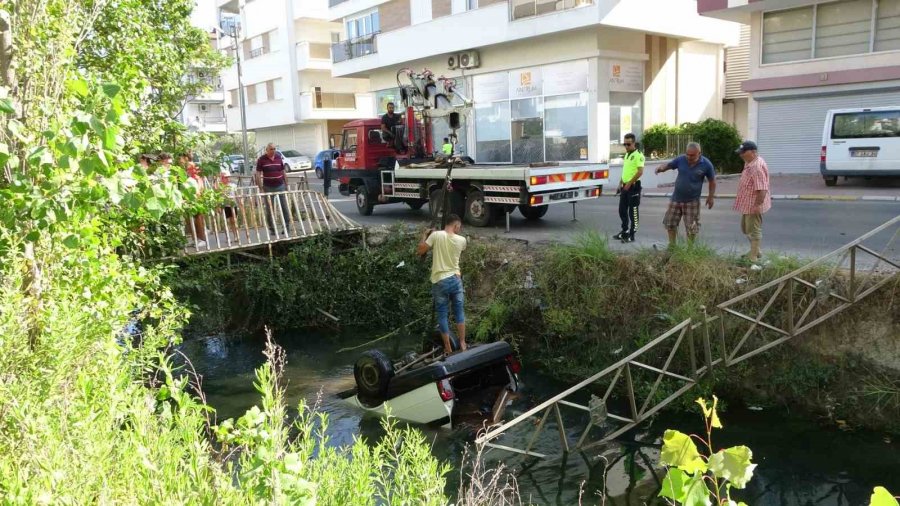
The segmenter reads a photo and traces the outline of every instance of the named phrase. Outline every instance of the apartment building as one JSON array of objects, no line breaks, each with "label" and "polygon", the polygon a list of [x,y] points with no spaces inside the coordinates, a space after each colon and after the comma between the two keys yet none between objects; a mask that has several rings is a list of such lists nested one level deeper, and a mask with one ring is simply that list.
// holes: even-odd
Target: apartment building
[{"label": "apartment building", "polygon": [[[239,50],[242,68],[247,129],[256,133],[257,144],[273,142],[282,149],[293,149],[310,156],[328,147],[331,136],[340,134],[342,125],[348,120],[373,116],[373,103],[366,79],[338,79],[331,76],[331,44],[341,27],[338,23],[327,21],[327,0],[216,0],[220,17],[238,17],[241,27],[237,40],[227,36],[220,47],[233,57]],[[228,131],[240,131],[241,125],[239,91],[236,64],[223,73]]]},{"label": "apartment building", "polygon": [[[196,131],[215,133],[223,133],[227,132],[225,110],[225,95],[221,77],[216,73],[211,73],[208,69],[194,68],[189,70],[185,78],[195,82],[204,82],[210,90],[197,96],[188,97],[184,106],[179,116],[179,120],[191,130]],[[221,32],[218,27],[215,5],[215,0],[197,0],[191,15],[191,23],[195,26],[202,29],[207,33],[211,47],[216,50],[219,48]]]},{"label": "apartment building", "polygon": [[[624,151],[623,136],[657,123],[673,124],[721,117],[724,97],[723,47],[738,44],[740,24],[699,16],[695,0],[330,0],[328,19],[342,24],[341,39],[332,48],[334,77],[368,78],[379,115],[388,101],[398,102],[396,76],[398,68],[429,69],[439,75],[456,78],[458,86],[475,104],[464,116],[465,135],[460,137],[460,149],[482,163],[516,163],[554,161],[595,162],[619,157]],[[438,121],[434,134],[440,139],[448,129]]]},{"label": "apartment building", "polygon": [[900,106],[900,0],[844,0],[832,1],[796,0],[697,0],[697,11],[706,17],[743,23],[749,27],[747,72],[739,90],[749,97],[747,112],[747,137],[756,140],[772,172],[818,172],[822,137],[826,111],[834,108],[892,106]]}]

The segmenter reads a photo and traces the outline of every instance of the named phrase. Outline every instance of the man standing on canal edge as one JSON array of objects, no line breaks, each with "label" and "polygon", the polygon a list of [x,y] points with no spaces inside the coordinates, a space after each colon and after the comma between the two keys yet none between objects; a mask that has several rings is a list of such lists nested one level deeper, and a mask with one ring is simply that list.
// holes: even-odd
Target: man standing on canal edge
[{"label": "man standing on canal edge", "polygon": [[769,189],[768,168],[763,158],[758,155],[756,142],[746,141],[740,145],[736,152],[745,162],[740,179],[733,209],[741,214],[741,231],[747,237],[750,244],[750,252],[745,257],[752,262],[758,261],[760,254],[763,216],[771,207],[771,199]]},{"label": "man standing on canal edge", "polygon": [[613,237],[624,242],[633,242],[639,222],[639,209],[641,193],[641,179],[645,162],[643,154],[637,150],[635,134],[627,133],[624,137],[624,144],[626,151],[624,159],[622,176],[618,190],[619,196],[619,214],[621,221],[621,232]]},{"label": "man standing on canal edge", "polygon": [[451,214],[447,218],[446,224],[443,230],[437,231],[425,230],[417,247],[417,254],[422,257],[431,249],[433,253],[431,274],[432,292],[438,323],[446,355],[453,353],[449,333],[449,306],[452,305],[456,322],[457,334],[461,351],[465,351],[467,347],[465,336],[464,293],[459,264],[461,253],[466,249],[467,239],[459,234],[461,230],[461,219],[456,215]]},{"label": "man standing on canal edge", "polygon": [[687,146],[686,153],[655,169],[656,174],[676,169],[677,173],[674,190],[666,213],[663,222],[668,234],[669,248],[674,248],[679,224],[684,218],[688,241],[693,242],[699,232],[700,226],[700,200],[704,179],[709,182],[709,191],[706,203],[708,210],[713,208],[716,187],[715,170],[710,160],[702,156],[700,143],[690,142]]}]

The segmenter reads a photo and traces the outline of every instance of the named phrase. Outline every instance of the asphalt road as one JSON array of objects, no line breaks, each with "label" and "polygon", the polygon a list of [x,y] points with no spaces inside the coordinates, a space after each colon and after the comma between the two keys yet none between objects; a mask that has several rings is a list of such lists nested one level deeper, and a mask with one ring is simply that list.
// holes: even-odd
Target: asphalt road
[{"label": "asphalt road", "polygon": [[[765,216],[763,246],[764,252],[777,252],[809,258],[820,256],[837,248],[900,214],[900,204],[894,202],[777,200]],[[577,222],[572,222],[571,204],[554,204],[541,221],[527,222],[517,211],[511,214],[510,225],[511,232],[507,234],[502,220],[487,228],[464,227],[465,234],[475,236],[496,235],[536,242],[570,241],[585,230],[594,230],[612,237],[620,229],[617,197],[603,197],[596,200],[580,202],[576,207]],[[748,248],[746,240],[740,232],[739,215],[732,210],[733,199],[719,199],[712,210],[702,209],[700,239],[722,252],[745,253]],[[422,227],[429,225],[428,205],[417,212],[402,204],[377,205],[372,216],[359,216],[352,198],[331,193],[332,200],[338,209],[357,222],[366,226],[392,225],[399,222]],[[611,241],[613,248],[625,251],[666,244],[667,240],[662,221],[667,205],[666,198],[645,198],[640,205],[640,226],[635,243],[627,244]],[[877,237],[869,244],[879,249],[891,238],[883,233],[883,237]],[[320,184],[314,184],[315,189],[321,189]]]}]

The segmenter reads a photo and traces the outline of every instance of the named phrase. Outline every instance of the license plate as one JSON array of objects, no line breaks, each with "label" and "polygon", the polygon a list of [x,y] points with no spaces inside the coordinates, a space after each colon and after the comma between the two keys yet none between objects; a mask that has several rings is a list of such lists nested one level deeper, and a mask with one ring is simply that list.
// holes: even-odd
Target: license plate
[{"label": "license plate", "polygon": [[577,195],[577,191],[569,191],[567,192],[555,193],[550,195],[549,198],[552,201],[569,199],[573,198]]},{"label": "license plate", "polygon": [[877,157],[879,151],[875,150],[853,150],[849,153],[851,153],[851,157]]}]

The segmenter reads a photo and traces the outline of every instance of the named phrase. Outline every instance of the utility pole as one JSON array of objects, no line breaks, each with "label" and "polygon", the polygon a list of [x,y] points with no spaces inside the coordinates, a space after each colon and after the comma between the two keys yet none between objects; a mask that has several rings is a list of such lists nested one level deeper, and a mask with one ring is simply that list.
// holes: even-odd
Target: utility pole
[{"label": "utility pole", "polygon": [[238,42],[240,24],[230,17],[227,23],[228,29],[228,35],[232,38],[236,63],[238,83],[239,99],[239,104],[241,120],[242,141],[244,162],[242,169],[242,174],[246,175],[248,172],[248,167],[251,162],[249,155],[248,140],[246,124],[246,116],[245,93],[242,78],[241,53]]}]

